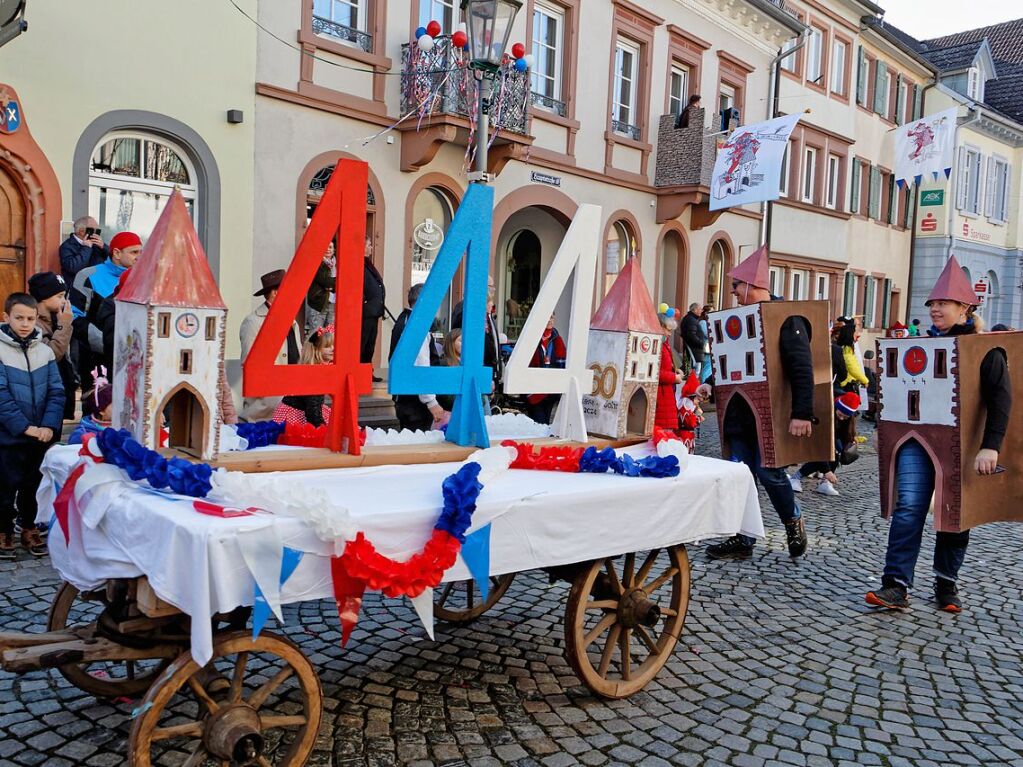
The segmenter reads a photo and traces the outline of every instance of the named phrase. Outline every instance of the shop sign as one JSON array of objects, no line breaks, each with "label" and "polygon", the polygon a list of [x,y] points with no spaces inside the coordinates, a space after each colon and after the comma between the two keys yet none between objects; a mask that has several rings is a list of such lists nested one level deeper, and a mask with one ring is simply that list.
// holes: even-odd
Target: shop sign
[{"label": "shop sign", "polygon": [[536,183],[544,184],[560,188],[562,179],[560,177],[538,171],[531,171],[531,180]]},{"label": "shop sign", "polygon": [[10,134],[14,133],[20,127],[21,121],[21,116],[20,107],[17,101],[13,100],[8,100],[2,104],[3,114],[0,123],[0,132]]},{"label": "shop sign", "polygon": [[944,200],[945,190],[942,189],[926,191],[921,193],[920,202],[920,206],[940,206],[944,204]]},{"label": "shop sign", "polygon": [[963,238],[975,241],[991,241],[991,236],[989,233],[981,231],[971,226],[969,221],[963,221],[962,234]]},{"label": "shop sign", "polygon": [[435,251],[443,244],[444,234],[440,227],[437,226],[432,219],[428,218],[415,227],[413,234],[414,241],[420,248],[426,251]]},{"label": "shop sign", "polygon": [[922,232],[929,233],[933,233],[937,231],[938,225],[938,219],[934,217],[933,213],[929,213],[921,220],[920,227]]}]

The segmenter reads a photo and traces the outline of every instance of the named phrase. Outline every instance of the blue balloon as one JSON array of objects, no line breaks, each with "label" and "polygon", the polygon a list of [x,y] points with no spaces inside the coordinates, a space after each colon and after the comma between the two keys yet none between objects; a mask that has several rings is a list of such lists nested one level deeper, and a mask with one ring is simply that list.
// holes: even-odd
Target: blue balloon
[{"label": "blue balloon", "polygon": [[670,319],[674,317],[675,311],[673,308],[669,308],[665,314],[666,318]]},{"label": "blue balloon", "polygon": [[427,32],[426,27],[420,26],[415,31],[414,35],[416,40],[428,33]]},{"label": "blue balloon", "polygon": [[514,65],[515,69],[519,72],[523,72],[527,71],[528,65],[524,58],[520,58],[515,61]]},{"label": "blue balloon", "polygon": [[469,43],[466,43],[463,47],[463,51],[468,52],[470,51],[470,48]]}]

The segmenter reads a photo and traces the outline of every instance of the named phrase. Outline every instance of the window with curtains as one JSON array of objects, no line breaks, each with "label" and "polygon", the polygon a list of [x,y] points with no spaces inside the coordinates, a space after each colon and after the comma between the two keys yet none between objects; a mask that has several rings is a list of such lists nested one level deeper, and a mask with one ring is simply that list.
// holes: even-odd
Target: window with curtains
[{"label": "window with curtains", "polygon": [[863,164],[859,159],[854,158],[852,162],[850,193],[850,212],[854,214],[859,214],[861,210],[862,178]]},{"label": "window with curtains", "polygon": [[554,6],[538,3],[534,6],[532,37],[532,53],[535,60],[530,71],[531,75],[532,103],[537,106],[565,117],[565,109],[563,93],[563,82],[564,34],[565,16],[564,11]]},{"label": "window with curtains", "polygon": [[863,328],[872,328],[876,327],[875,323],[876,317],[876,297],[877,279],[871,276],[864,277],[864,287],[863,302],[860,313],[863,315]]},{"label": "window with curtains", "polygon": [[835,39],[832,44],[831,57],[831,80],[830,85],[831,91],[837,94],[846,95],[846,66],[847,44],[841,40]]},{"label": "window with curtains", "polygon": [[638,44],[620,38],[616,44],[612,113],[612,130],[638,140],[640,136],[637,111],[638,95],[638,69],[640,50]]},{"label": "window with curtains", "polygon": [[858,286],[858,276],[850,272],[846,272],[844,279],[843,302],[843,309],[842,313],[847,316],[855,314],[855,305]]},{"label": "window with curtains", "polygon": [[882,177],[881,171],[875,167],[870,167],[870,173],[868,207],[868,217],[880,221],[881,217]]}]

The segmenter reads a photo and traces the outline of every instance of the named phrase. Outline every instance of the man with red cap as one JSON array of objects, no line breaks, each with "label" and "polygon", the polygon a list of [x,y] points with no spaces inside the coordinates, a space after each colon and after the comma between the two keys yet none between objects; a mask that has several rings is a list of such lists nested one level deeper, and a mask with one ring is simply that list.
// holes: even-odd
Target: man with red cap
[{"label": "man with red cap", "polygon": [[[901,610],[909,607],[909,590],[913,587],[915,569],[921,546],[923,529],[935,490],[936,469],[923,445],[915,439],[909,439],[899,447],[891,466],[880,466],[881,471],[892,471],[896,489],[896,498],[890,521],[889,535],[881,588],[867,593],[865,602],[876,607]],[[980,392],[959,392],[960,397],[978,396],[983,402],[984,422],[980,448],[975,457],[973,469],[979,475],[990,475],[999,471],[999,454],[1010,420],[1012,405],[1012,390],[1008,362],[1003,350],[995,347],[985,355],[980,364]],[[981,320],[973,312],[980,302],[955,256],[951,256],[926,302],[933,323],[927,335],[934,337],[968,335],[981,332]],[[939,610],[960,613],[962,605],[957,585],[958,574],[964,560],[969,539],[969,529],[959,532],[937,531],[933,558],[934,594]],[[885,421],[883,409],[880,420]]]},{"label": "man with red cap", "polygon": [[75,338],[79,341],[79,358],[77,362],[80,381],[86,382],[91,381],[91,371],[104,354],[103,328],[98,316],[104,300],[112,296],[121,278],[134,264],[142,250],[142,240],[135,232],[120,232],[113,237],[109,244],[110,256],[98,265],[82,269],[76,276],[71,293],[75,316],[74,327]]},{"label": "man with red cap", "polygon": [[[737,397],[732,400],[724,417],[721,437],[733,459],[745,463],[767,493],[785,527],[789,554],[794,558],[804,555],[807,547],[805,525],[785,468],[763,467],[755,415],[744,398]],[[810,437],[814,424],[818,422],[813,410],[813,394],[814,380],[809,328],[803,318],[793,315],[782,326],[780,337],[780,355],[785,373],[792,390],[792,403],[788,431],[791,436],[799,438]],[[742,306],[781,299],[771,294],[769,287],[769,253],[765,244],[729,273],[732,280],[732,294]],[[746,559],[752,555],[755,539],[738,533],[721,543],[709,546],[707,552],[712,559]],[[709,386],[703,385],[700,393],[709,396]]]}]

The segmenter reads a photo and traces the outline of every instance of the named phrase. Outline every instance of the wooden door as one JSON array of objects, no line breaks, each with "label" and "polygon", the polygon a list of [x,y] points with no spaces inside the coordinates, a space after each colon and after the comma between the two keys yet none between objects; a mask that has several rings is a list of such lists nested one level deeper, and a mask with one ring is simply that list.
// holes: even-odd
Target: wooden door
[{"label": "wooden door", "polygon": [[13,292],[23,291],[25,287],[26,223],[26,205],[20,189],[5,167],[0,164],[0,302]]}]

